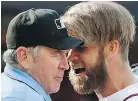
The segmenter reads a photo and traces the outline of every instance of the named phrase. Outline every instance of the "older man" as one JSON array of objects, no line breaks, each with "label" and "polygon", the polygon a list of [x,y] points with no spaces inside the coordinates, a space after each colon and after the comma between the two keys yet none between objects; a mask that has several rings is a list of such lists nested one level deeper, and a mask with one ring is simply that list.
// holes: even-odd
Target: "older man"
[{"label": "older man", "polygon": [[59,90],[61,82],[63,79],[64,71],[68,69],[68,64],[66,54],[69,50],[70,49],[75,47],[83,42],[81,40],[68,36],[66,29],[63,23],[59,18],[59,16],[57,12],[53,10],[47,9],[30,9],[19,14],[11,20],[11,21],[8,27],[6,38],[7,47],[7,51],[5,52],[3,57],[5,62],[6,62],[6,66],[4,72],[3,74],[2,72],[2,83],[1,100],[4,101],[51,101],[49,94],[57,92]]}]

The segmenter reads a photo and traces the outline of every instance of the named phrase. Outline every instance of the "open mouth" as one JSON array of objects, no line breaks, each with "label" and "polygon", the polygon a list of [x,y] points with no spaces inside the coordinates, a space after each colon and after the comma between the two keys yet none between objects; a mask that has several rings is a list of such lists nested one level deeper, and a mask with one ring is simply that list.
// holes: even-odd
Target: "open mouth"
[{"label": "open mouth", "polygon": [[85,68],[83,67],[79,68],[74,68],[75,74],[85,73],[83,72],[85,72]]}]

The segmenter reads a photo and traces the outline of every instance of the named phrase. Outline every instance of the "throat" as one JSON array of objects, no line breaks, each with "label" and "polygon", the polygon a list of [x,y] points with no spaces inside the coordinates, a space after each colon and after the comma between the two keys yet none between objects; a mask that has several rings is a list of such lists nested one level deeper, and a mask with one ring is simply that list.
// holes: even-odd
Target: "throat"
[{"label": "throat", "polygon": [[101,99],[113,94],[119,90],[118,88],[117,90],[117,88],[114,84],[113,82],[108,82],[110,81],[106,80],[100,85],[99,86],[99,87],[94,90],[98,98]]},{"label": "throat", "polygon": [[[109,79],[106,79],[104,83],[100,85],[97,89],[94,90],[99,99],[109,96],[127,87],[132,84],[136,83],[134,78],[132,79],[131,77],[131,81],[129,77],[127,79],[123,79],[127,77],[123,77],[119,76],[119,79],[116,79],[116,80],[110,77],[107,78]],[[116,82],[117,81],[119,82]]]}]

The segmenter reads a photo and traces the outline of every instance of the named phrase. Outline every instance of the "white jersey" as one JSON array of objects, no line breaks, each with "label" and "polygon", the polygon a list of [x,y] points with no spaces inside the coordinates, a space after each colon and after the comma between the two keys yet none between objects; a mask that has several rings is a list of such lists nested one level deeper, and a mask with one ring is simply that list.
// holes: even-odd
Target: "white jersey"
[{"label": "white jersey", "polygon": [[[134,94],[138,94],[138,82],[136,83],[131,85],[113,94],[104,98],[99,100],[100,101],[124,101],[124,99],[128,97],[133,94]],[[138,101],[138,95],[135,96],[135,95],[134,96],[127,99],[126,101]]]}]

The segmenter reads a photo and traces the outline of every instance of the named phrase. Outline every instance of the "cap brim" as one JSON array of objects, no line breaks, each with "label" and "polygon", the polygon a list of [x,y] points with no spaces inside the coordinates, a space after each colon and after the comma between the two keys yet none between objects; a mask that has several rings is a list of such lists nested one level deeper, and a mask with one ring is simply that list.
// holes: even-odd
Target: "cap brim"
[{"label": "cap brim", "polygon": [[52,42],[47,45],[47,47],[48,47],[61,50],[71,49],[76,47],[84,43],[82,40],[69,36],[66,37],[57,41]]}]

